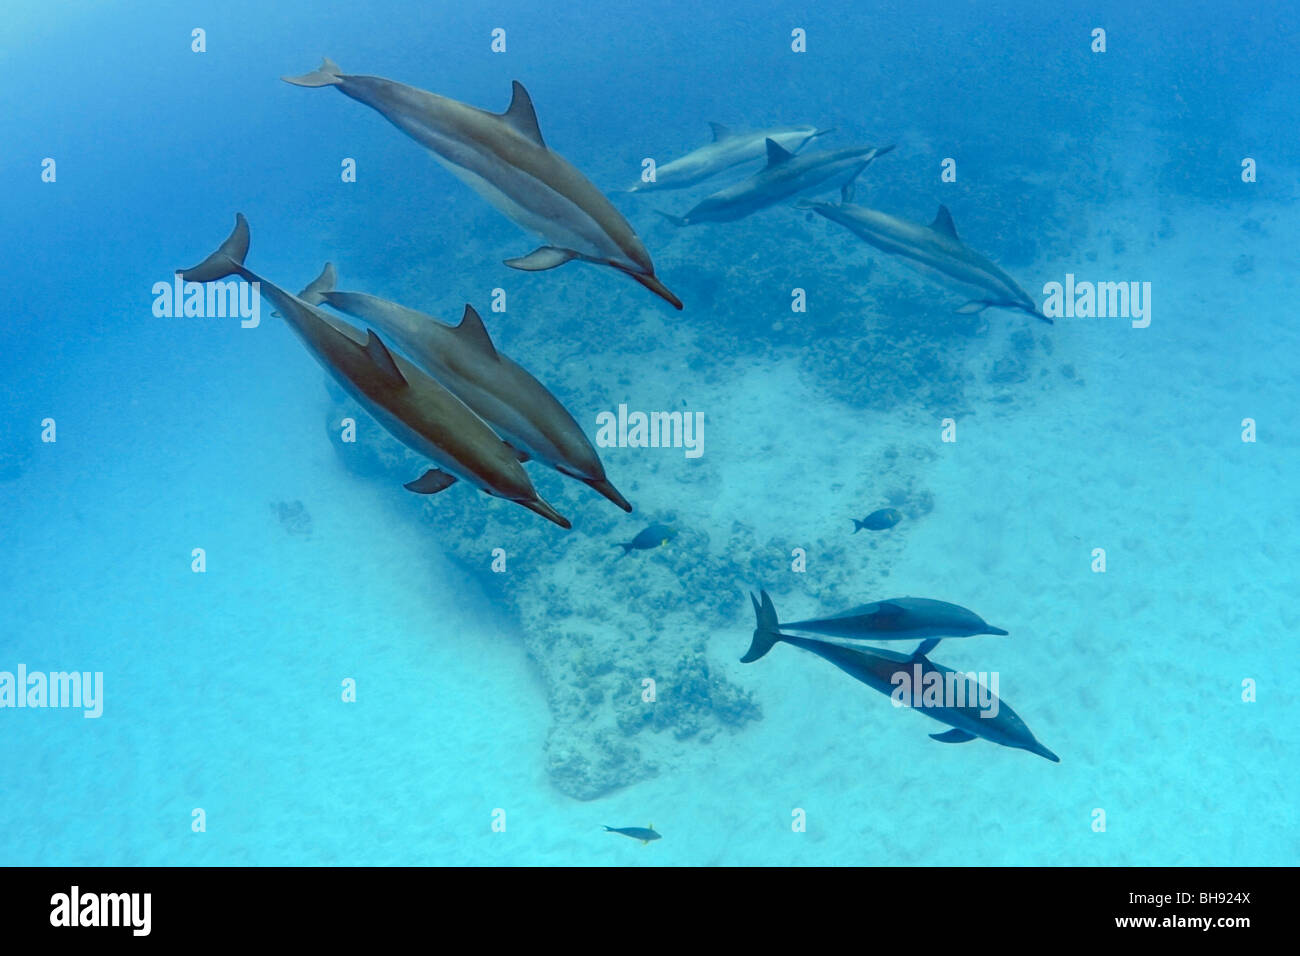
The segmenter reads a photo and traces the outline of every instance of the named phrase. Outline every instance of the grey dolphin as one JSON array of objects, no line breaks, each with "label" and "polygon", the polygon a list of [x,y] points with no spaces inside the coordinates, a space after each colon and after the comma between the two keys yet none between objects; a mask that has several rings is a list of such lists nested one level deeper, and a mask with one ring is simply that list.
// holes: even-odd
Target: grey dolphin
[{"label": "grey dolphin", "polygon": [[375,110],[430,151],[449,170],[518,225],[550,243],[523,257],[506,260],[506,265],[526,271],[548,270],[575,259],[610,266],[623,272],[680,310],[683,304],[656,276],[651,258],[631,226],[606,197],[572,165],[544,144],[530,96],[516,80],[510,107],[499,115],[420,89],[379,77],[345,74],[327,57],[319,69],[299,77],[282,77],[287,83],[307,87],[331,86]]},{"label": "grey dolphin", "polygon": [[808,207],[824,217],[845,227],[869,244],[888,253],[899,256],[932,279],[973,292],[975,297],[957,309],[958,313],[977,313],[990,306],[1024,311],[1045,323],[1054,324],[1052,319],[1043,315],[1035,302],[1013,279],[990,260],[967,247],[958,237],[951,215],[946,207],[941,205],[933,222],[926,226],[854,204],[809,203]]},{"label": "grey dolphin", "polygon": [[843,198],[851,198],[855,178],[879,156],[893,149],[893,145],[882,147],[864,146],[794,155],[770,139],[766,141],[767,164],[755,174],[707,197],[681,217],[658,211],[663,216],[680,227],[701,223],[734,221],[787,199],[839,187]]},{"label": "grey dolphin", "polygon": [[1007,631],[990,625],[975,613],[961,606],[933,599],[902,597],[862,605],[825,618],[783,623],[780,627],[793,630],[809,631],[854,641],[871,641],[920,640],[927,654],[944,638],[957,638],[981,635],[1008,635]]},{"label": "grey dolphin", "polygon": [[324,302],[341,312],[362,319],[390,337],[419,364],[488,423],[514,448],[590,486],[627,512],[633,508],[607,478],[599,456],[576,421],[563,405],[530,373],[495,348],[478,313],[468,303],[459,326],[448,326],[431,316],[375,296],[334,290],[336,276],[331,266],[301,297],[312,305]]},{"label": "grey dolphin", "polygon": [[185,281],[205,283],[236,275],[255,286],[283,317],[316,359],[360,405],[401,442],[440,465],[405,487],[419,493],[437,493],[459,478],[492,495],[516,502],[567,529],[571,523],[538,495],[514,451],[457,397],[409,361],[390,352],[373,329],[362,333],[260,277],[243,265],[251,241],[246,217],[237,213],[235,229],[218,250],[198,265],[182,271]]},{"label": "grey dolphin", "polygon": [[[782,633],[771,601],[766,591],[761,591],[762,602],[750,594],[757,620],[751,646],[741,662],[749,663],[763,657],[777,642],[785,642],[817,655],[864,684],[891,697],[904,680],[914,686],[921,686],[931,675],[945,687],[960,689],[962,704],[951,700],[940,706],[926,705],[913,708],[953,729],[930,737],[944,743],[965,743],[978,737],[1006,747],[1025,750],[1057,763],[1060,758],[1040,743],[1015,711],[969,675],[930,661],[921,650],[910,656],[879,649],[864,650]],[[981,696],[989,702],[987,709],[979,705]]]},{"label": "grey dolphin", "polygon": [[756,131],[734,131],[721,124],[710,123],[713,135],[713,141],[669,162],[657,166],[655,182],[639,182],[630,188],[628,192],[643,192],[679,189],[693,185],[735,166],[764,158],[766,154],[766,140],[770,139],[791,153],[795,153],[814,138],[833,132],[806,125],[779,127]]}]

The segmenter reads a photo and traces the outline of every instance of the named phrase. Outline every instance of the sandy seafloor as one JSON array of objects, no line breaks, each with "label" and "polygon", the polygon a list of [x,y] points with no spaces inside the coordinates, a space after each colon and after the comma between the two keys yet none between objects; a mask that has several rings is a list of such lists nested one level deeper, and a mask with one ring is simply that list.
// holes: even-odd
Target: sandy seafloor
[{"label": "sandy seafloor", "polygon": [[[936,456],[913,466],[936,506],[911,527],[889,576],[891,593],[951,598],[1011,631],[1011,637],[948,641],[932,656],[949,666],[1000,671],[1001,693],[1062,763],[980,742],[945,747],[925,736],[942,727],[890,704],[814,657],[782,645],[753,666],[736,663],[753,627],[748,613],[709,639],[710,658],[761,703],[763,718],[703,745],[691,740],[661,775],[591,802],[572,801],[550,787],[541,761],[548,707],[514,622],[494,610],[473,574],[442,556],[437,533],[399,487],[389,492],[342,470],[320,432],[316,369],[279,329],[273,350],[236,336],[236,361],[279,418],[270,430],[253,407],[205,391],[140,386],[97,408],[59,402],[61,440],[5,490],[4,539],[23,558],[0,611],[8,664],[106,671],[106,716],[91,722],[70,711],[7,712],[0,747],[0,826],[5,864],[265,864],[1288,864],[1300,857],[1295,794],[1300,718],[1293,690],[1297,541],[1294,361],[1300,342],[1288,305],[1298,290],[1284,260],[1296,226],[1257,211],[1286,242],[1234,239],[1276,283],[1251,287],[1202,239],[1220,227],[1218,209],[1192,206],[1176,217],[1173,241],[1125,256],[1119,271],[1156,279],[1156,320],[1144,331],[1111,319],[1057,324],[1047,374],[1011,388],[981,384],[991,346],[1027,320],[997,311],[966,357],[976,372],[955,446],[938,444],[939,409],[861,410],[827,397],[789,355],[725,365],[712,383],[692,383],[690,405],[708,411],[707,478],[674,504],[683,523],[724,528],[737,519],[791,543],[850,530],[849,518],[877,506],[836,491],[871,486],[859,464],[884,445],[933,444]],[[733,582],[738,591],[766,584],[788,618],[833,611],[816,602],[816,552],[803,579]],[[141,470],[104,461],[110,447],[122,462],[201,420],[202,440]],[[298,498],[310,507],[312,537],[287,536],[269,513],[269,501]],[[680,368],[647,368],[637,394],[680,393]],[[599,829],[651,823],[665,836],[647,848]],[[191,543],[208,548],[208,573],[188,573]],[[338,703],[341,676],[358,678],[359,703]],[[612,476],[630,468],[627,450],[603,453]],[[1118,215],[1108,228],[1138,237],[1144,225]],[[1259,421],[1259,443],[1240,442],[1242,418]],[[1108,550],[1105,575],[1088,570],[1092,547]],[[194,806],[207,810],[208,833],[189,832]],[[1240,681],[1258,681],[1259,702],[1240,702]],[[790,832],[794,807],[808,811],[807,833]],[[1030,275],[1054,276],[1069,264],[1040,263]],[[1106,833],[1090,829],[1094,807],[1107,811]],[[490,830],[494,808],[507,811],[506,832]],[[665,326],[689,338],[692,315]],[[78,433],[114,436],[91,443],[69,440]],[[1055,373],[1068,360],[1077,380]]]}]

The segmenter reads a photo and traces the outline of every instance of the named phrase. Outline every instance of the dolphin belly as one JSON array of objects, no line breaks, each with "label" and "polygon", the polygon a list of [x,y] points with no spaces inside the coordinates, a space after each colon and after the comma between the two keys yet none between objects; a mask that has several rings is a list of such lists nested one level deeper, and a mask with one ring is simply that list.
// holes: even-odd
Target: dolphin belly
[{"label": "dolphin belly", "polygon": [[442,165],[500,212],[523,229],[546,240],[548,244],[573,251],[588,259],[617,262],[633,270],[640,270],[641,266],[631,260],[584,210],[543,183],[520,171],[510,170],[492,180],[482,173],[439,156]]}]

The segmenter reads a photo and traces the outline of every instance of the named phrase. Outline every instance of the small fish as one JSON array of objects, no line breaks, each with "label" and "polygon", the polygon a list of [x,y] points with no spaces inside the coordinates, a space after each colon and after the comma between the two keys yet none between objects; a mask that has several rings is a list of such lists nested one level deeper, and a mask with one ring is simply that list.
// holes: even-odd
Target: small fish
[{"label": "small fish", "polygon": [[855,527],[854,531],[855,535],[859,530],[866,529],[876,531],[885,530],[894,526],[902,520],[903,516],[897,509],[887,508],[878,510],[868,515],[862,520],[853,519]]},{"label": "small fish", "polygon": [[627,836],[642,841],[643,845],[647,844],[652,841],[662,839],[661,834],[654,830],[653,824],[646,828],[634,827],[620,828],[604,827],[605,832],[612,832]]},{"label": "small fish", "polygon": [[647,550],[667,544],[670,540],[676,536],[676,531],[668,526],[661,524],[653,524],[636,535],[630,542],[615,544],[615,546],[624,548],[623,557],[633,550]]}]

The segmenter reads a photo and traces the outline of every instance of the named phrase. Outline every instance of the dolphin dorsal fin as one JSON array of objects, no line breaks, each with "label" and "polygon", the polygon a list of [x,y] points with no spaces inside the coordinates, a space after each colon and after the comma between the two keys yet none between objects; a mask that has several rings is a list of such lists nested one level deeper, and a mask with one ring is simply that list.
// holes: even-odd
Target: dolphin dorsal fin
[{"label": "dolphin dorsal fin", "polygon": [[731,137],[733,134],[730,128],[723,124],[710,121],[709,125],[711,129],[713,137],[713,141],[717,142]]},{"label": "dolphin dorsal fin", "polygon": [[940,205],[935,218],[931,225],[931,229],[956,240],[958,237],[952,217],[946,206]]},{"label": "dolphin dorsal fin", "polygon": [[767,166],[770,167],[776,166],[791,159],[793,155],[773,140],[769,138],[765,140],[767,152]]},{"label": "dolphin dorsal fin", "polygon": [[480,316],[472,306],[467,304],[461,321],[453,330],[461,341],[471,346],[478,351],[485,354],[494,360],[500,359]]},{"label": "dolphin dorsal fin", "polygon": [[521,83],[516,80],[513,84],[513,92],[510,107],[500,116],[508,125],[543,149],[547,148],[540,131],[536,114],[531,98]]},{"label": "dolphin dorsal fin", "polygon": [[318,305],[325,301],[325,293],[333,292],[337,283],[337,275],[332,263],[327,262],[319,276],[314,280],[298,294],[297,298],[313,305]]},{"label": "dolphin dorsal fin", "polygon": [[399,369],[392,355],[377,334],[371,329],[367,329],[367,341],[364,349],[376,368],[389,384],[396,388],[408,387],[408,383]]}]

